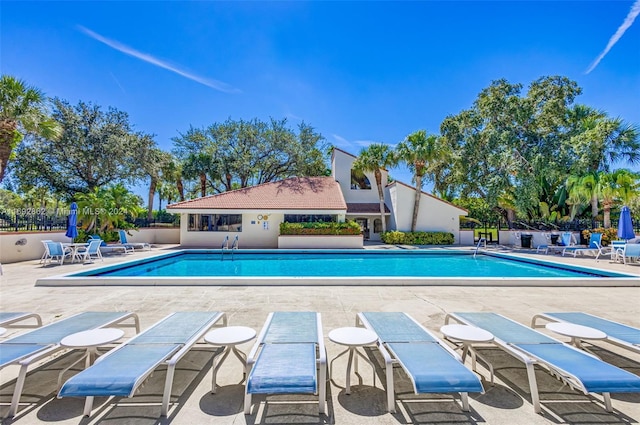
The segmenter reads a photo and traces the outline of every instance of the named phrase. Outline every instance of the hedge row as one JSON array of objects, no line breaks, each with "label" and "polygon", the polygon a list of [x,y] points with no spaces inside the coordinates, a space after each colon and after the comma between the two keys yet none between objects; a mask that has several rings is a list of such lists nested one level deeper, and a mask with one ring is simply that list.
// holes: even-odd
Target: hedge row
[{"label": "hedge row", "polygon": [[422,245],[450,245],[454,243],[454,236],[452,233],[442,232],[412,232],[391,231],[387,232],[382,232],[381,237],[382,241],[388,244]]},{"label": "hedge row", "polygon": [[292,223],[284,222],[280,224],[280,235],[361,235],[361,229],[359,225],[351,220],[343,223],[331,222]]}]

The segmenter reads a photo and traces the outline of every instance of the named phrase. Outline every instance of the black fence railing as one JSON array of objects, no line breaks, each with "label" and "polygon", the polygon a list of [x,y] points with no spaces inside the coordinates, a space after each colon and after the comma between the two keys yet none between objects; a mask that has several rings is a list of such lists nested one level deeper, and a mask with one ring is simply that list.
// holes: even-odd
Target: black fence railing
[{"label": "black fence railing", "polygon": [[[27,211],[25,214],[0,212],[0,232],[41,231],[59,231],[67,229],[67,215],[52,215],[35,213]],[[179,215],[171,215],[167,214],[159,218],[151,220],[144,218],[139,218],[127,221],[136,228],[154,227],[168,227],[172,228],[180,226],[180,220]],[[79,223],[80,227],[83,224]]]}]

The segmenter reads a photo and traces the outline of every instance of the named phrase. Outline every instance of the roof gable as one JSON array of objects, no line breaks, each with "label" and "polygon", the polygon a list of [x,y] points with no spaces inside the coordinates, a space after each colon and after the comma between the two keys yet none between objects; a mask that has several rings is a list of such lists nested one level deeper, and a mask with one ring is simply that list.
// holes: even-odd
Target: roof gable
[{"label": "roof gable", "polygon": [[[448,201],[444,200],[426,192],[422,191],[421,192],[422,194],[427,196],[435,200],[442,202],[462,211],[466,213],[469,211],[452,203]],[[389,187],[397,184],[403,186],[412,190],[415,190],[415,187],[412,186],[402,182],[396,180],[391,183],[390,183],[386,186]]]}]

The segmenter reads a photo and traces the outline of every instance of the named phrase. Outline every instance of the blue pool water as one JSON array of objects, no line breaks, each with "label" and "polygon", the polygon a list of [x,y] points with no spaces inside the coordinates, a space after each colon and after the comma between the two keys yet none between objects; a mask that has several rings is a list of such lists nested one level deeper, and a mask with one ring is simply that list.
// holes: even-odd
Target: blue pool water
[{"label": "blue pool water", "polygon": [[236,251],[233,256],[210,250],[185,250],[179,252],[102,268],[72,275],[77,276],[118,277],[328,277],[443,277],[528,278],[629,277],[625,275],[590,269],[583,269],[540,261],[479,254],[475,257],[467,251],[449,252],[421,250],[417,251],[289,251],[275,250],[253,251]]}]

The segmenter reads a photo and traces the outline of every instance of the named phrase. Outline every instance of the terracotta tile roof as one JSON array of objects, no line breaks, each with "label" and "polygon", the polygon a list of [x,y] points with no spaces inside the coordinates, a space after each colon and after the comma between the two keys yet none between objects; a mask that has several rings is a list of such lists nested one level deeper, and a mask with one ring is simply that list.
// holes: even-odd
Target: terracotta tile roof
[{"label": "terracotta tile roof", "polygon": [[294,209],[303,210],[346,210],[347,206],[339,185],[332,177],[306,177],[300,178],[296,177],[231,191],[168,205],[167,209],[253,209],[290,210]]},{"label": "terracotta tile roof", "polygon": [[[347,203],[347,214],[380,214],[380,210],[379,203]],[[390,210],[385,203],[385,212],[390,214]]]}]

